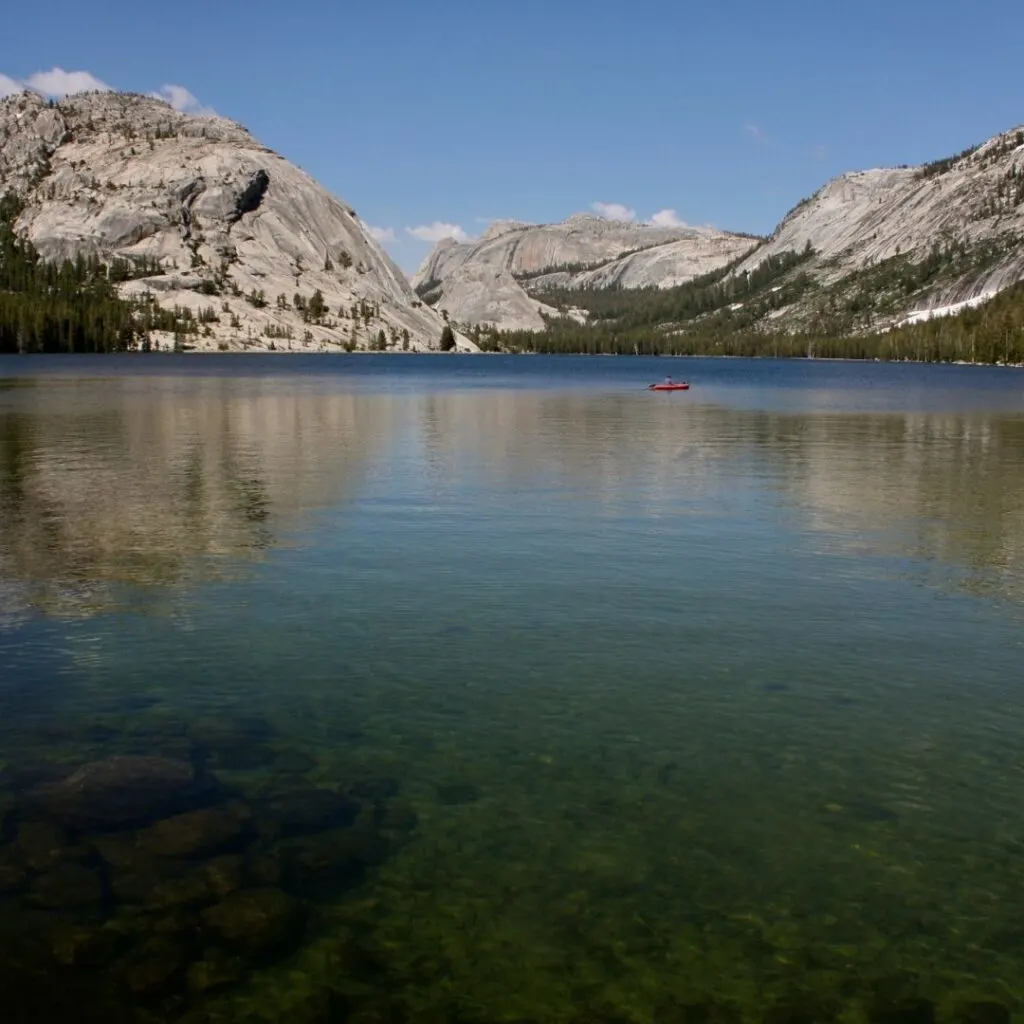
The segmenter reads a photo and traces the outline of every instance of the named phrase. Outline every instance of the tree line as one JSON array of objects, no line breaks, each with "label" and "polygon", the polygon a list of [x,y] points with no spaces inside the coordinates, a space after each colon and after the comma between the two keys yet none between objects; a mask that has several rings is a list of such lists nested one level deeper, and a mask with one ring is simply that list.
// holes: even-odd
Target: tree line
[{"label": "tree line", "polygon": [[486,351],[500,351],[557,354],[682,355],[800,358],[840,358],[894,361],[953,362],[1024,364],[1024,282],[1020,282],[979,306],[952,316],[940,317],[887,330],[860,335],[831,335],[815,331],[787,332],[750,328],[736,330],[725,320],[713,317],[684,327],[665,325],[659,327],[623,326],[611,320],[584,326],[569,320],[552,318],[547,331],[473,332],[479,346]]},{"label": "tree line", "polygon": [[164,311],[151,300],[126,301],[117,294],[116,282],[159,272],[152,260],[137,264],[121,259],[107,265],[94,257],[52,262],[43,261],[29,240],[18,235],[13,227],[22,207],[15,196],[0,196],[0,352],[115,352],[148,347],[149,332],[156,330],[180,333],[195,329],[184,321],[184,310]]}]

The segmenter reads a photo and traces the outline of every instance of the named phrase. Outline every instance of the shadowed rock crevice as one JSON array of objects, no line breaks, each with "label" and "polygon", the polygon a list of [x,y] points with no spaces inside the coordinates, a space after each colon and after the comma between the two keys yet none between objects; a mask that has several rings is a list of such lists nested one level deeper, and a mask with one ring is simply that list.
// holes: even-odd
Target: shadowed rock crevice
[{"label": "shadowed rock crevice", "polygon": [[227,218],[228,222],[233,224],[243,216],[258,209],[270,185],[270,177],[266,170],[261,168],[253,174],[236,199],[234,211]]}]

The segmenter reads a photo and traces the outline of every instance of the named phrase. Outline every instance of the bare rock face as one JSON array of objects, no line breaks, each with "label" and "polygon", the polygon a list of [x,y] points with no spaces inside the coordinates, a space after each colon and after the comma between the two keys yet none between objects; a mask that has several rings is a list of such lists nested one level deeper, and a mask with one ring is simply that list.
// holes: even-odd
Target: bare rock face
[{"label": "bare rock face", "polygon": [[496,221],[478,241],[459,244],[450,239],[438,243],[411,281],[419,294],[436,307],[445,309],[458,323],[486,325],[508,330],[545,328],[542,315],[557,312],[528,294],[525,285],[540,289],[547,285],[569,288],[616,285],[627,288],[668,287],[685,282],[733,261],[756,246],[756,239],[706,228],[672,227],[616,222],[580,213],[557,225],[531,225],[513,221]]},{"label": "bare rock face", "polygon": [[456,322],[510,329],[543,329],[544,288],[581,289],[580,306],[585,306],[585,288],[615,286],[628,289],[674,287],[739,260],[735,275],[755,269],[770,257],[812,249],[815,255],[799,267],[818,284],[796,302],[771,312],[771,326],[795,329],[813,325],[833,298],[842,307],[860,286],[852,277],[900,255],[918,263],[936,248],[958,247],[965,255],[962,271],[946,275],[925,293],[889,300],[885,311],[868,316],[857,329],[871,330],[951,312],[979,303],[1024,277],[1024,128],[1014,128],[955,158],[924,166],[857,171],[839,176],[789,212],[768,240],[701,228],[622,224],[580,214],[556,225],[529,225],[511,221],[496,222],[478,241],[460,244],[448,239],[438,244],[412,280],[423,300],[446,310]]},{"label": "bare rock face", "polygon": [[[997,135],[969,153],[928,166],[865,170],[840,175],[790,211],[767,242],[753,251],[735,272],[752,270],[770,256],[801,251],[809,244],[817,254],[808,269],[824,288],[840,286],[844,278],[900,255],[919,262],[934,248],[958,244],[975,255],[973,269],[932,291],[924,302],[917,300],[887,319],[891,322],[927,318],[929,312],[952,312],[987,298],[1024,277],[1024,126]],[[800,305],[780,313],[783,322],[800,322]]]},{"label": "bare rock face", "polygon": [[518,329],[545,330],[544,315],[559,316],[558,310],[542,302],[532,299],[509,272],[485,265],[477,266],[464,264],[456,269],[443,283],[441,294],[436,306],[454,315],[458,322],[506,328],[514,325]]},{"label": "bare rock face", "polygon": [[[370,236],[352,208],[320,187],[310,176],[258,142],[241,126],[225,118],[184,115],[156,98],[116,93],[78,94],[52,105],[36,95],[24,93],[0,101],[0,193],[15,191],[26,203],[18,224],[46,259],[73,258],[79,254],[159,262],[162,273],[121,285],[124,296],[154,295],[159,304],[213,312],[194,347],[212,349],[313,351],[376,347],[382,330],[386,348],[438,349],[444,324],[441,317],[417,298],[404,275]],[[293,297],[309,300],[318,289],[328,310],[315,324],[304,321]],[[458,348],[473,349],[472,342],[459,334]]]}]

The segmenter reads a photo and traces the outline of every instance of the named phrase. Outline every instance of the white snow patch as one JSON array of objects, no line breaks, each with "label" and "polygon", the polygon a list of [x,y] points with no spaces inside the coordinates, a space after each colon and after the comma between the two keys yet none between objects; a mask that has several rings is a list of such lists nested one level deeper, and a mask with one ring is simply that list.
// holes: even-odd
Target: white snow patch
[{"label": "white snow patch", "polygon": [[997,290],[988,290],[976,296],[948,305],[913,311],[906,317],[895,325],[899,327],[927,321],[934,318],[955,315],[969,308],[975,308],[987,302],[997,294]]}]

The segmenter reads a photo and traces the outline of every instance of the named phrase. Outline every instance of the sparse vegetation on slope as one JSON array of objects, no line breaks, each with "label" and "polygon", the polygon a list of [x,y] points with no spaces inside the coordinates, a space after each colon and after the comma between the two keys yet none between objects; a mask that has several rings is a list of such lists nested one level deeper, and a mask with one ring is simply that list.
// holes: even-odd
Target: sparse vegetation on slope
[{"label": "sparse vegetation on slope", "polygon": [[910,296],[998,257],[999,246],[972,250],[956,244],[936,249],[918,264],[902,256],[853,275],[847,290],[826,292],[820,322],[804,330],[788,331],[776,328],[773,314],[801,298],[818,294],[818,287],[801,268],[814,254],[809,251],[772,258],[751,274],[740,277],[725,269],[675,289],[633,291],[614,289],[544,293],[546,301],[575,301],[588,306],[592,319],[584,325],[567,318],[549,318],[546,332],[476,331],[473,336],[483,350],[556,353],[760,356],[1001,363],[1024,363],[1024,281],[980,307],[891,330],[855,333],[857,327]]},{"label": "sparse vegetation on slope", "polygon": [[869,333],[880,320],[891,319],[907,308],[926,305],[928,297],[938,289],[960,283],[963,288],[1016,251],[1024,249],[1024,239],[1014,233],[982,240],[972,247],[960,240],[937,244],[923,257],[916,259],[910,254],[901,254],[851,273],[826,289],[822,289],[801,326],[816,333],[834,336]]},{"label": "sparse vegetation on slope", "polygon": [[175,334],[182,345],[184,335],[198,333],[198,322],[188,310],[164,310],[149,301],[128,302],[117,296],[116,283],[140,276],[151,276],[158,269],[148,260],[136,265],[121,259],[106,266],[95,258],[82,257],[57,263],[42,261],[31,243],[15,234],[14,223],[21,207],[13,195],[0,198],[0,352],[108,352],[147,348],[151,331],[166,331]]}]

